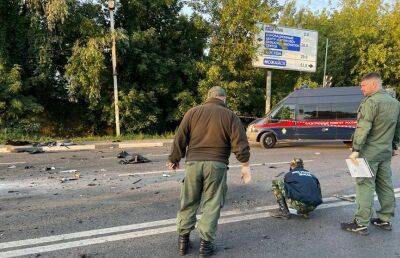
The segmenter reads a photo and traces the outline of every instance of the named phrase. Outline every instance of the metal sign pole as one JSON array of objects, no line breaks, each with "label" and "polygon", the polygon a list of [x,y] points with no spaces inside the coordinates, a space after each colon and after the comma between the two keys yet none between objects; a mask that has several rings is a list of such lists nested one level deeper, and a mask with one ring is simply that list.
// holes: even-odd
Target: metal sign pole
[{"label": "metal sign pole", "polygon": [[270,111],[271,103],[271,84],[272,72],[268,70],[265,70],[266,80],[266,97],[265,114],[266,114]]},{"label": "metal sign pole", "polygon": [[328,48],[329,40],[327,37],[326,41],[326,45],[325,58],[324,70],[323,79],[323,87],[326,87],[326,72],[327,62]]}]

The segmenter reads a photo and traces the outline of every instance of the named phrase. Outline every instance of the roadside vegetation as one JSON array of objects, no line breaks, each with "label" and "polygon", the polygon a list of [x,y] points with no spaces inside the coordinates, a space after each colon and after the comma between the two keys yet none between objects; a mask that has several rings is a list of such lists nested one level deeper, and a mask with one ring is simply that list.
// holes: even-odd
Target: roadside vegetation
[{"label": "roadside vegetation", "polygon": [[[251,61],[255,54],[253,40],[258,21],[319,31],[317,73],[303,73],[291,71],[273,71],[272,81],[273,105],[295,88],[305,84],[315,87],[322,84],[324,58],[326,37],[330,42],[327,71],[336,87],[357,85],[361,76],[370,71],[381,72],[385,85],[400,90],[400,1],[360,0],[342,0],[340,6],[330,6],[325,10],[296,9],[295,1],[288,1],[282,5],[275,0],[266,1],[262,0],[207,0],[185,1],[194,11],[189,15],[182,13],[184,1],[176,0],[122,0],[117,2],[116,17],[117,39],[117,61],[121,127],[123,138],[171,136],[167,132],[174,131],[185,112],[193,106],[202,102],[209,88],[216,85],[226,87],[228,95],[228,106],[240,116],[249,117],[263,117],[265,84],[264,70],[252,67]],[[0,141],[7,139],[112,139],[114,127],[113,88],[110,49],[109,15],[106,0],[97,1],[83,0],[9,0],[0,2]]]}]

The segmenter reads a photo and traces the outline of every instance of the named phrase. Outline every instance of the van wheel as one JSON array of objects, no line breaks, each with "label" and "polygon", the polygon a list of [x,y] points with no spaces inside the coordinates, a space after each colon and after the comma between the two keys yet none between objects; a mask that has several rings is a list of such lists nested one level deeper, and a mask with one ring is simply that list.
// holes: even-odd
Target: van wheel
[{"label": "van wheel", "polygon": [[275,136],[271,133],[266,133],[262,135],[260,139],[261,146],[265,149],[268,149],[274,147],[275,143],[276,145],[276,140]]}]

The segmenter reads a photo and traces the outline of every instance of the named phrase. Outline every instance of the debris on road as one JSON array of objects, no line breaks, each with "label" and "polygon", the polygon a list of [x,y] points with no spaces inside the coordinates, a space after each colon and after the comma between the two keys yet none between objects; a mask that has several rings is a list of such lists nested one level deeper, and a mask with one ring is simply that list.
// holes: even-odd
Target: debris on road
[{"label": "debris on road", "polygon": [[9,190],[8,193],[18,193],[20,191],[13,190]]},{"label": "debris on road", "polygon": [[17,167],[14,165],[12,165],[7,168],[11,169],[15,169]]},{"label": "debris on road", "polygon": [[147,163],[152,161],[139,154],[134,153],[132,154],[127,153],[129,152],[123,151],[117,155],[117,158],[124,159],[119,162],[121,164],[128,164]]},{"label": "debris on road", "polygon": [[164,173],[161,175],[164,177],[170,177],[172,175]]},{"label": "debris on road", "polygon": [[131,159],[125,159],[120,161],[119,163],[122,164],[127,165],[125,164],[130,164],[147,163],[152,161],[148,159],[139,154],[134,154]]},{"label": "debris on road", "polygon": [[73,178],[63,178],[59,181],[62,183],[66,183],[64,182],[78,180],[80,177],[80,173],[76,172],[75,173]]},{"label": "debris on road", "polygon": [[131,184],[135,184],[141,181],[143,179],[139,179],[134,182]]},{"label": "debris on road", "polygon": [[17,141],[11,140],[6,140],[6,143],[4,144],[8,145],[17,146],[22,146],[29,145],[32,143],[28,141],[24,141],[16,140]]},{"label": "debris on road", "polygon": [[25,169],[30,169],[35,167],[31,165],[27,165],[26,167],[25,165]]},{"label": "debris on road", "polygon": [[75,169],[70,169],[72,170],[68,170],[60,171],[60,173],[75,173],[78,171]]},{"label": "debris on road", "polygon": [[45,170],[47,171],[54,170],[57,168],[53,167],[46,167]]},{"label": "debris on road", "polygon": [[334,197],[338,198],[338,199],[351,202],[355,202],[355,198],[356,200],[355,196],[347,196],[335,194]]},{"label": "debris on road", "polygon": [[128,152],[124,151],[120,152],[117,156],[117,158],[126,158],[130,156],[131,156]]},{"label": "debris on road", "polygon": [[275,166],[269,166],[269,168],[274,169],[278,168]]},{"label": "debris on road", "polygon": [[317,152],[313,154],[317,155],[321,155],[320,154],[319,152]]},{"label": "debris on road", "polygon": [[96,184],[94,183],[90,183],[86,186],[96,186]]}]

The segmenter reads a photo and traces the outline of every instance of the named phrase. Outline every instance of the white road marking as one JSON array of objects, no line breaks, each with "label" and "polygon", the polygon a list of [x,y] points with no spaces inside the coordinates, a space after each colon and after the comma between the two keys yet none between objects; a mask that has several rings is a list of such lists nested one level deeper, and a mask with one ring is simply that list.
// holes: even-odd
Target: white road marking
[{"label": "white road marking", "polygon": [[8,163],[0,163],[0,165],[10,165],[21,164],[25,164],[28,162],[10,162]]},{"label": "white road marking", "polygon": [[[133,173],[119,174],[120,177],[127,176],[145,175],[154,174],[173,173],[178,172],[182,172],[185,170],[183,169],[178,169],[174,171],[170,170],[163,170],[155,171],[143,172]],[[290,160],[289,162],[285,161],[281,162],[274,162],[258,163],[250,164],[250,167],[260,166],[277,165],[286,164],[290,164]],[[242,166],[239,164],[237,165],[230,165],[229,168],[238,168]],[[307,163],[308,162],[312,162],[315,160],[304,160],[303,162]]]},{"label": "white road marking", "polygon": [[[118,234],[108,236],[98,237],[62,243],[56,244],[51,244],[46,246],[42,246],[26,248],[17,250],[7,251],[0,253],[0,257],[13,257],[54,251],[78,247],[91,245],[136,238],[153,235],[175,232],[177,227],[175,226],[170,226],[144,230],[140,231]],[[272,216],[268,211],[261,213],[247,214],[243,215],[230,217],[226,218],[222,218],[219,220],[219,224],[223,224],[232,223],[250,220],[268,218]],[[324,209],[336,207],[342,207],[352,205],[354,205],[354,203],[346,201],[341,201],[325,204],[323,204],[317,208],[320,209]],[[396,193],[394,197],[398,198],[400,197],[400,193]]]}]

